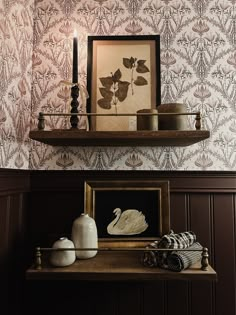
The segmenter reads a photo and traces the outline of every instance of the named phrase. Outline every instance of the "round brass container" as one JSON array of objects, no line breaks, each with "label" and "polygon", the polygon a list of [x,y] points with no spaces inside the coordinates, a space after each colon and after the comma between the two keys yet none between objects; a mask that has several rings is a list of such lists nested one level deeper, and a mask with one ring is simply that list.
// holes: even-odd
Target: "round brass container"
[{"label": "round brass container", "polygon": [[154,130],[152,131],[158,130],[158,116],[156,115],[150,115],[152,114],[156,114],[158,113],[157,109],[142,109],[137,111],[138,114],[147,114],[145,115],[137,115],[137,130]]},{"label": "round brass container", "polygon": [[161,113],[175,113],[179,115],[161,115],[158,116],[159,126],[159,130],[186,130],[188,129],[187,116],[185,115],[180,115],[179,114],[187,112],[187,108],[185,104],[179,103],[169,103],[165,104],[162,104],[158,106],[158,112]]}]

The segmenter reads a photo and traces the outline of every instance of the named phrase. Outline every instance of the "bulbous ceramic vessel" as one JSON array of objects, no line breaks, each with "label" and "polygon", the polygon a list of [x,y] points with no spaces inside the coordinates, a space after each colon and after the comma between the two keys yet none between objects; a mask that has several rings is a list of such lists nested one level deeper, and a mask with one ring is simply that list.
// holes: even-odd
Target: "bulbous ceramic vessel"
[{"label": "bulbous ceramic vessel", "polygon": [[[52,251],[50,258],[50,263],[54,266],[58,267],[62,267],[67,266],[73,264],[76,258],[75,251],[73,250],[67,251],[62,250],[64,251]],[[53,248],[57,249],[62,248],[74,248],[74,244],[72,241],[65,237],[63,237],[56,241],[55,241],[52,247]]]},{"label": "bulbous ceramic vessel", "polygon": [[[97,248],[98,246],[98,242],[97,229],[96,224],[93,218],[92,218],[87,214],[82,213],[78,218],[74,220],[72,227],[72,239],[76,248]],[[81,251],[76,251],[76,257],[80,259],[86,259],[94,257],[97,253],[97,251],[96,250],[88,251],[85,250]]]}]

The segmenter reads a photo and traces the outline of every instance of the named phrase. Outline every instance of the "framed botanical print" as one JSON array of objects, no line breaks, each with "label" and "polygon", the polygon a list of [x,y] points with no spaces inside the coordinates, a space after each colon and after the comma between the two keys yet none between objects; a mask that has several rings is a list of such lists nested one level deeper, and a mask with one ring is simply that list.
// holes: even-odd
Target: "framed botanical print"
[{"label": "framed botanical print", "polygon": [[160,63],[160,35],[141,35],[139,36],[88,36],[88,43],[87,80],[87,88],[90,96],[87,105],[87,112],[94,114],[90,118],[90,130],[103,131],[125,131],[134,130],[136,125],[136,114],[138,110],[145,109],[155,109],[161,102]]}]

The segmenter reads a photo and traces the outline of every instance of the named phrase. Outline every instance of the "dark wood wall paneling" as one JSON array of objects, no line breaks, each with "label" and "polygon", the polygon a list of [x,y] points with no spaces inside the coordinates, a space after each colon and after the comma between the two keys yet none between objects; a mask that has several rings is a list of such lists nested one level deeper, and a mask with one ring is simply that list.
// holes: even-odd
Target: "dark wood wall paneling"
[{"label": "dark wood wall paneling", "polygon": [[0,285],[1,291],[1,301],[0,312],[4,314],[18,314],[18,312],[22,307],[23,292],[22,285],[27,261],[24,258],[24,252],[26,225],[27,195],[30,188],[30,175],[28,171],[23,171],[0,169],[0,255],[1,277]]},{"label": "dark wood wall paneling", "polygon": [[[2,294],[1,299],[1,309],[7,310],[4,314],[64,314],[143,315],[149,314],[164,315],[180,314],[185,315],[220,315],[224,314],[235,315],[236,273],[235,231],[236,177],[236,172],[203,172],[103,171],[32,171],[0,170],[0,256],[2,276],[1,281]],[[161,281],[157,283],[118,283],[89,283],[65,282],[61,284],[50,282],[32,282],[27,285],[27,290],[23,297],[23,281],[25,266],[31,264],[33,257],[33,250],[36,245],[51,245],[54,240],[55,236],[70,234],[72,222],[83,210],[83,193],[84,181],[88,179],[135,179],[139,180],[144,179],[170,180],[171,227],[175,231],[193,230],[197,234],[199,242],[210,249],[210,262],[216,270],[219,278],[217,283],[198,281]],[[21,302],[24,298],[25,302],[25,307],[21,309]]]},{"label": "dark wood wall paneling", "polygon": [[[217,271],[219,280],[215,283],[200,281],[161,281],[155,284],[107,283],[100,284],[74,283],[65,283],[60,286],[48,282],[46,287],[43,283],[31,283],[30,291],[40,299],[42,308],[37,308],[38,312],[49,313],[56,310],[61,314],[68,312],[74,314],[77,308],[81,314],[138,315],[154,314],[163,315],[179,314],[184,315],[222,315],[227,311],[227,315],[235,315],[236,274],[235,265],[236,258],[235,247],[235,213],[236,173],[230,172],[196,172],[108,171],[34,171],[31,174],[30,229],[30,236],[32,251],[35,245],[51,245],[56,236],[70,235],[73,220],[83,211],[83,195],[84,181],[90,179],[147,179],[170,180],[171,227],[176,232],[192,230],[197,234],[198,240],[201,244],[208,247],[210,252],[210,262]],[[49,302],[57,299],[57,306]],[[75,299],[78,301],[76,306],[71,302]]]}]

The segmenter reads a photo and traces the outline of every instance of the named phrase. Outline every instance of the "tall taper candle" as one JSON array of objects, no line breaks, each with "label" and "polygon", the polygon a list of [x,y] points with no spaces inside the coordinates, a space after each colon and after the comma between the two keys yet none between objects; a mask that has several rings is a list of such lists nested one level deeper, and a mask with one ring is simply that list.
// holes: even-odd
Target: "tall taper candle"
[{"label": "tall taper candle", "polygon": [[77,33],[75,29],[74,33],[73,44],[73,61],[72,78],[72,83],[78,83],[78,46]]},{"label": "tall taper candle", "polygon": [[[72,83],[78,83],[78,49],[77,34],[76,29],[74,33],[73,44],[73,57],[72,76]],[[71,87],[71,95],[72,99],[71,104],[71,113],[73,113],[77,114],[78,112],[78,108],[79,104],[78,100],[79,94],[79,89],[77,84]],[[71,127],[72,129],[77,128],[78,122],[78,116],[73,115],[70,119]]]}]

